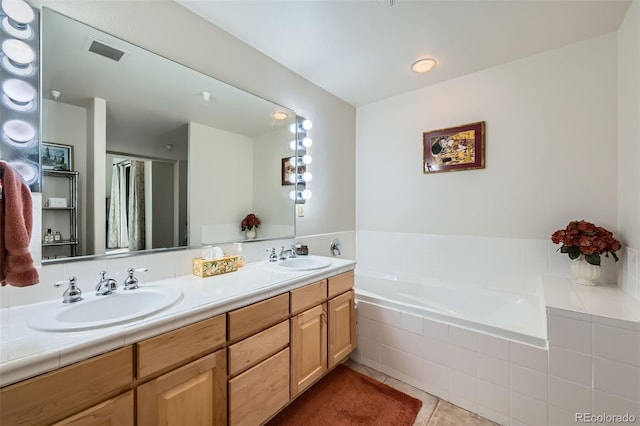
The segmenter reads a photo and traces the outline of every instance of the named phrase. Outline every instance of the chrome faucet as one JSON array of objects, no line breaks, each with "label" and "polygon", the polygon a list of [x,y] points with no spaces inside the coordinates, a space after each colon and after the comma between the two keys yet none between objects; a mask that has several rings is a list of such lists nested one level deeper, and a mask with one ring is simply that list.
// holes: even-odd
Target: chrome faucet
[{"label": "chrome faucet", "polygon": [[268,260],[270,262],[278,262],[278,256],[276,253],[276,249],[274,248],[272,248],[265,251],[270,252]]},{"label": "chrome faucet", "polygon": [[144,272],[148,271],[148,268],[139,268],[135,269],[133,268],[129,268],[127,272],[128,272],[128,276],[126,277],[124,281],[124,285],[123,289],[126,290],[133,290],[139,288],[138,281],[138,280],[134,275],[135,272]]},{"label": "chrome faucet", "polygon": [[284,246],[281,246],[281,251],[279,255],[279,260],[284,260],[289,258],[293,258],[297,257],[295,247],[295,245],[292,245],[290,249],[284,249]]},{"label": "chrome faucet", "polygon": [[72,276],[67,280],[56,282],[53,286],[57,288],[63,285],[68,285],[68,288],[64,291],[63,296],[63,303],[74,303],[83,300],[82,296],[82,290],[76,285],[77,281],[77,278]]},{"label": "chrome faucet", "polygon": [[334,239],[331,243],[330,246],[330,250],[333,256],[339,256],[341,255],[341,251],[340,248],[341,244],[339,240],[338,239]]},{"label": "chrome faucet", "polygon": [[110,295],[113,291],[117,290],[117,283],[114,279],[106,278],[106,271],[101,271],[100,274],[101,278],[96,287],[96,295],[102,296],[103,295]]}]

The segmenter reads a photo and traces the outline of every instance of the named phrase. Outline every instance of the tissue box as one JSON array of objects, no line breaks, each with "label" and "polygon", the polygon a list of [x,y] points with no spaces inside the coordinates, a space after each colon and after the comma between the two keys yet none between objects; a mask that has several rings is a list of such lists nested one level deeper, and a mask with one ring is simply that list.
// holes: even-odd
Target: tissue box
[{"label": "tissue box", "polygon": [[229,256],[225,256],[221,258],[209,260],[198,258],[193,259],[193,274],[203,278],[225,273],[237,271],[238,267],[238,256],[234,255]]},{"label": "tissue box", "polygon": [[64,208],[68,207],[66,198],[48,198],[45,202],[45,207],[60,208]]}]

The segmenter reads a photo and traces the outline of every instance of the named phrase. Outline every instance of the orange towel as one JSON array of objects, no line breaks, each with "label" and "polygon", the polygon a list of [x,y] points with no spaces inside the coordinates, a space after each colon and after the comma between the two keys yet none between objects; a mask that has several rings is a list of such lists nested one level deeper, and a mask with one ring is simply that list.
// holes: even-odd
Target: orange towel
[{"label": "orange towel", "polygon": [[0,211],[0,282],[2,286],[9,284],[13,286],[21,287],[33,285],[39,283],[39,277],[29,250],[32,230],[32,200],[30,190],[19,174],[15,171],[4,161],[0,161],[0,186],[1,190]]}]

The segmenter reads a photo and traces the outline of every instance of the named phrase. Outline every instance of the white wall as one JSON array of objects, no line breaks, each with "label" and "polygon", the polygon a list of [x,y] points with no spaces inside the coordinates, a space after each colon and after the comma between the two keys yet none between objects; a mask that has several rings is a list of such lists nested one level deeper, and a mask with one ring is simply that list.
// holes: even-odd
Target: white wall
[{"label": "white wall", "polygon": [[87,130],[87,192],[93,195],[87,199],[87,224],[84,235],[80,233],[79,238],[86,239],[86,254],[104,254],[106,247],[106,201],[104,192],[106,176],[106,100],[94,97],[90,102],[88,109]]},{"label": "white wall", "polygon": [[[189,179],[189,245],[197,245],[203,242],[230,241],[224,235],[216,239],[203,241],[203,226],[211,224],[234,224],[233,228],[237,230],[237,236],[231,240],[240,238],[239,221],[252,210],[253,142],[251,138],[195,123],[189,123]],[[238,159],[245,159],[246,168],[238,169]]]},{"label": "white wall", "polygon": [[[356,161],[357,229],[415,233],[516,238],[548,239],[553,232],[575,219],[589,220],[617,232],[616,165],[617,102],[616,97],[616,35],[610,34],[526,58],[358,108]],[[422,132],[482,120],[486,122],[486,169],[481,170],[423,175],[422,170]]]},{"label": "white wall", "polygon": [[640,223],[640,144],[640,1],[635,0],[632,4],[618,33],[617,45],[618,49],[618,211],[619,227],[626,247],[625,265],[622,276],[623,287],[631,294],[640,299]]}]

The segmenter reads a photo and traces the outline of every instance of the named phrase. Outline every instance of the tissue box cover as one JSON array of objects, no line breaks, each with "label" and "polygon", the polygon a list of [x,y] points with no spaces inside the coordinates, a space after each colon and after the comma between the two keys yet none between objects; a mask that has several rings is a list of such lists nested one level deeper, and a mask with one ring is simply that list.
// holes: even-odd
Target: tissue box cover
[{"label": "tissue box cover", "polygon": [[238,267],[238,256],[234,255],[230,255],[217,259],[207,260],[200,258],[193,259],[193,274],[203,278],[225,273],[237,271]]},{"label": "tissue box cover", "polygon": [[60,208],[64,208],[68,207],[66,198],[55,198],[51,197],[53,198],[48,198],[45,203],[45,207]]}]

